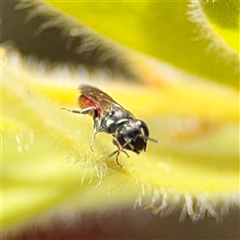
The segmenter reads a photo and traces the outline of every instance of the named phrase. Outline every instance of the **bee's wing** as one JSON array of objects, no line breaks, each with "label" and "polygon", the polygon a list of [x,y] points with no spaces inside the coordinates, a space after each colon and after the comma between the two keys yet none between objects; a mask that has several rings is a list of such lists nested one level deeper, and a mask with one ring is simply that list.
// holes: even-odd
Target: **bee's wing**
[{"label": "bee's wing", "polygon": [[110,110],[113,106],[113,105],[117,105],[121,107],[116,101],[107,94],[104,92],[95,87],[88,85],[80,85],[78,88],[81,94],[80,98],[87,99],[87,100],[83,100],[83,102],[80,102],[81,107],[87,107],[92,103],[89,103],[86,101],[89,100],[98,108],[104,111],[106,111]]}]

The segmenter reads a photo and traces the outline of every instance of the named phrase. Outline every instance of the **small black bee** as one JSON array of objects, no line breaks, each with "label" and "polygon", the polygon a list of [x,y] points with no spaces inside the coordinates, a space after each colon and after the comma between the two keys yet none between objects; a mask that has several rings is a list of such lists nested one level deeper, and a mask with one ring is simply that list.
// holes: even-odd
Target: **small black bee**
[{"label": "small black bee", "polygon": [[125,109],[114,100],[107,94],[96,88],[92,86],[86,85],[81,85],[78,89],[81,94],[78,99],[78,103],[82,111],[74,110],[64,109],[71,112],[81,114],[89,114],[93,116],[94,126],[94,132],[90,146],[91,150],[96,136],[97,132],[104,132],[113,135],[113,144],[117,146],[118,149],[108,156],[110,157],[116,154],[116,161],[118,165],[122,167],[122,166],[118,161],[118,157],[121,151],[125,153],[129,157],[127,153],[124,149],[132,151],[138,154],[142,151],[146,151],[147,144],[147,140],[155,142],[158,141],[149,137],[149,131],[147,126],[142,120],[136,119],[132,113]]}]

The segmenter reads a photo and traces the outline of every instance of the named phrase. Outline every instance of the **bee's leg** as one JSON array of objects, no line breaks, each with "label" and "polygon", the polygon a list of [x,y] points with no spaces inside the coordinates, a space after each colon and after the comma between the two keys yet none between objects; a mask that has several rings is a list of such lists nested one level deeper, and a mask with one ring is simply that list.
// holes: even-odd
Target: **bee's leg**
[{"label": "bee's leg", "polygon": [[92,138],[90,144],[90,148],[92,152],[93,150],[93,146],[96,136],[96,135],[98,132],[96,128],[94,128],[94,130]]},{"label": "bee's leg", "polygon": [[[117,150],[113,152],[113,153],[108,156],[109,157],[110,157],[116,154],[116,161],[118,165],[122,168],[122,165],[119,163],[118,158],[119,155],[121,151],[120,149]],[[124,150],[123,153],[124,151],[126,155],[127,154]],[[128,155],[126,156],[130,157]]]},{"label": "bee's leg", "polygon": [[128,144],[125,143],[122,147],[121,145],[117,139],[118,138],[113,137],[113,144],[117,146],[118,149],[108,156],[109,157],[113,156],[113,155],[117,154],[116,157],[116,161],[118,165],[122,168],[122,166],[118,161],[118,157],[120,153],[120,152],[124,152],[125,153],[127,157],[129,157],[128,153],[124,150],[123,149],[124,146]]},{"label": "bee's leg", "polygon": [[94,128],[94,130],[90,145],[90,148],[93,152],[93,146],[96,136],[97,132],[98,134],[99,128],[99,121],[96,109],[93,114]]},{"label": "bee's leg", "polygon": [[65,110],[73,113],[82,114],[87,114],[92,111],[96,110],[96,107],[92,106],[90,107],[85,108],[80,111],[81,110],[74,110],[63,108],[60,109]]},{"label": "bee's leg", "polygon": [[92,152],[93,150],[93,145],[96,137],[97,131],[94,130],[94,131],[90,144],[90,148]]},{"label": "bee's leg", "polygon": [[121,164],[119,163],[118,158],[118,157],[120,153],[120,151],[118,151],[116,157],[116,161],[118,165],[122,168],[123,168]]},{"label": "bee's leg", "polygon": [[108,156],[110,157],[117,153],[118,152],[119,152],[118,156],[119,155],[121,151],[125,153],[127,157],[130,157],[126,151],[122,149],[128,144],[125,143],[122,147],[121,145],[117,139],[118,138],[113,137],[113,144],[117,146],[118,150],[115,151],[111,154]]},{"label": "bee's leg", "polygon": [[92,111],[93,111],[94,128],[94,131],[90,145],[90,148],[93,152],[93,144],[97,133],[99,128],[98,117],[96,107],[92,106],[85,108],[80,111],[78,110],[73,110],[64,108],[60,108],[62,109],[73,113],[82,114],[87,114]]}]

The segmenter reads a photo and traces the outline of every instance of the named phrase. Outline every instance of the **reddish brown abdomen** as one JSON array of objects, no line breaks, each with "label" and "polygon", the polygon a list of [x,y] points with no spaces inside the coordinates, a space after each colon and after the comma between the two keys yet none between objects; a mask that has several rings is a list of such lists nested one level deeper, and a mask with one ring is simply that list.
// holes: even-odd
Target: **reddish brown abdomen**
[{"label": "reddish brown abdomen", "polygon": [[[101,108],[100,110],[95,103],[84,95],[80,95],[78,99],[78,104],[81,109],[83,109],[93,106],[95,107],[98,113],[99,116],[101,112]],[[91,115],[92,115],[93,112],[88,113]]]}]

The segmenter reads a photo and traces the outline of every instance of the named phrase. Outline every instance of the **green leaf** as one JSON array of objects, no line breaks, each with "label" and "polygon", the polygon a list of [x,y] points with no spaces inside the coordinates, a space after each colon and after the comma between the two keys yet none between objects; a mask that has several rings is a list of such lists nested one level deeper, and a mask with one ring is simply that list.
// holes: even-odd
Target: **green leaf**
[{"label": "green leaf", "polygon": [[209,78],[215,81],[233,86],[238,87],[239,71],[239,6],[237,2],[231,1],[194,1],[176,2],[168,1],[124,2],[70,2],[67,4],[57,1],[49,1],[50,4],[66,13],[75,17],[82,23],[109,38],[117,42],[125,45],[137,51],[154,57],[186,71]]}]

